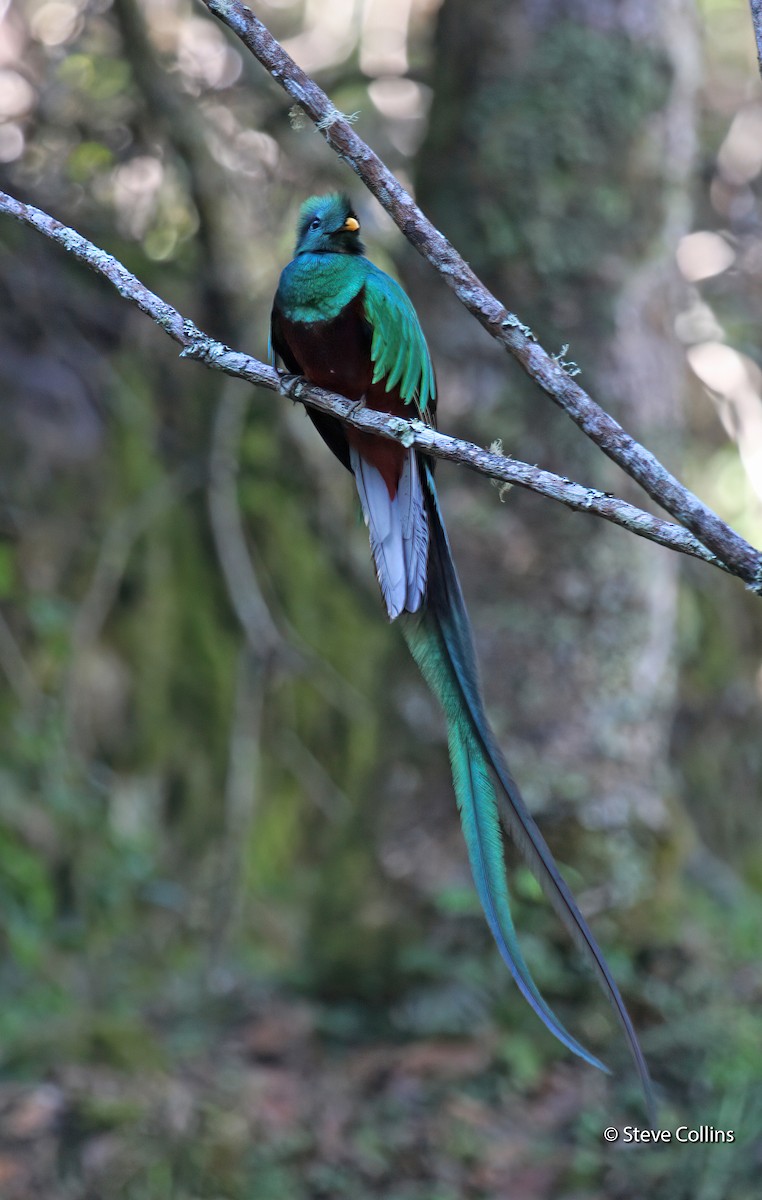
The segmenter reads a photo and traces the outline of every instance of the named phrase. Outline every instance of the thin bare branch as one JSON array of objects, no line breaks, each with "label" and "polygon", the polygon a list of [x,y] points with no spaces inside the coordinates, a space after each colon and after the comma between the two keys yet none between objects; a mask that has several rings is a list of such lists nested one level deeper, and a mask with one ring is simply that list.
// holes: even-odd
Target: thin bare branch
[{"label": "thin bare branch", "polygon": [[261,783],[260,766],[262,720],[269,678],[269,666],[264,657],[253,650],[250,644],[245,643],[239,654],[234,709],[230,730],[224,801],[224,825],[218,848],[212,897],[208,962],[210,976],[222,966],[243,906],[246,859],[249,847],[250,833],[256,812]]},{"label": "thin bare branch", "polygon": [[152,319],[183,348],[180,356],[195,359],[214,369],[284,395],[336,417],[360,429],[415,447],[433,457],[458,463],[498,481],[534,491],[577,511],[593,514],[666,547],[708,562],[740,577],[762,594],[762,577],[750,579],[743,568],[718,559],[686,529],[644,511],[616,497],[582,485],[536,467],[481,448],[472,443],[451,437],[417,420],[408,421],[357,405],[342,397],[307,384],[303,379],[282,375],[272,367],[232,349],[202,333],[194,324],[149,290],[117,260],[47,214],[0,191],[0,212],[5,212],[41,232],[110,282],[120,294]]},{"label": "thin bare branch", "polygon": [[212,425],[208,495],[210,520],[216,547],[230,599],[254,659],[263,661],[268,671],[289,672],[308,672],[314,685],[325,699],[339,710],[356,716],[367,703],[366,698],[323,657],[310,646],[290,623],[283,612],[279,612],[276,620],[265,598],[248,548],[243,518],[237,496],[240,448],[248,402],[247,396],[239,395],[232,383],[228,392],[223,391]]},{"label": "thin bare branch", "polygon": [[311,118],[326,141],[357,174],[383,206],[413,246],[435,267],[471,314],[516,358],[526,372],[556,404],[563,408],[590,439],[637,482],[663,508],[670,513],[754,590],[762,593],[762,555],[676,479],[653,454],[636,441],[575,382],[562,363],[538,344],[531,330],[490,293],[445,237],[435,228],[371,148],[360,137],[314,81],[302,71],[267,29],[240,0],[203,0],[208,10],[221,19],[242,41],[266,69]]},{"label": "thin bare branch", "polygon": [[246,397],[230,390],[220,398],[213,424],[208,499],[211,525],[229,596],[253,654],[265,659],[275,655],[286,655],[283,640],[263,595],[248,550],[237,493],[238,457],[247,406]]},{"label": "thin bare branch", "polygon": [[198,465],[189,464],[170,476],[163,477],[114,518],[107,530],[96,560],[90,583],[78,607],[71,631],[69,659],[61,691],[66,737],[72,747],[75,743],[75,710],[77,683],[77,669],[87,650],[96,643],[112,609],[135,544],[162,515],[203,483],[203,474]]},{"label": "thin bare branch", "polygon": [[33,673],[27,663],[10,626],[0,611],[0,670],[5,676],[21,705],[26,708],[36,706],[40,698],[40,692]]},{"label": "thin bare branch", "polygon": [[97,640],[113,606],[134,545],[152,524],[169,509],[183,499],[203,482],[203,474],[198,466],[190,465],[180,469],[173,475],[162,478],[116,517],[107,530],[98,555],[90,584],[79,606],[73,623],[71,639],[71,659],[76,660]]}]

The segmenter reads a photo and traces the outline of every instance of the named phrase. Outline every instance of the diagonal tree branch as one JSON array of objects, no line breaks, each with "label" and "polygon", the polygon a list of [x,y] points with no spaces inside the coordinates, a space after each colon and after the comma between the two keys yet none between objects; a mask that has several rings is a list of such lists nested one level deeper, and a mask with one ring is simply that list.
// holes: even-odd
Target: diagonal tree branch
[{"label": "diagonal tree branch", "polygon": [[616,497],[455,438],[442,433],[419,420],[409,421],[362,407],[338,395],[311,386],[298,377],[285,376],[269,366],[208,337],[136,278],[115,258],[42,211],[0,191],[0,210],[33,228],[66,249],[73,256],[109,281],[123,297],[135,305],[183,347],[181,357],[197,359],[209,367],[287,396],[336,417],[364,431],[417,447],[431,456],[462,464],[501,483],[519,486],[558,501],[573,510],[590,513],[673,550],[695,557],[745,579],[743,574],[716,557],[686,529],[644,511]]},{"label": "diagonal tree branch", "polygon": [[574,381],[558,359],[543,350],[527,327],[494,297],[443,235],[430,222],[371,148],[363,141],[316,83],[305,74],[252,12],[239,0],[203,0],[207,8],[235,33],[272,76],[307,113],[330,146],[353,169],[386,210],[413,246],[434,266],[462,302],[492,336],[506,348],[553,401],[560,406],[603,451],[644,488],[651,497],[682,524],[754,590],[762,593],[762,555],[687,489],[648,450],[637,442]]}]

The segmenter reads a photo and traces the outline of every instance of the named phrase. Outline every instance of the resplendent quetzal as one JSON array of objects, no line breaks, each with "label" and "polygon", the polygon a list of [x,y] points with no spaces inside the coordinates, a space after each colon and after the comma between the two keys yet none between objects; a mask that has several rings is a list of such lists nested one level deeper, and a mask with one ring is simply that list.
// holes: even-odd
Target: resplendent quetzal
[{"label": "resplendent quetzal", "polygon": [[[331,450],[354,475],[369,534],[375,567],[389,619],[397,618],[416,662],[446,715],[454,786],[474,881],[487,920],[501,955],[525,998],[553,1034],[573,1052],[595,1067],[607,1069],[568,1033],[539,992],[521,952],[511,916],[499,816],[576,942],[583,948],[624,1029],[650,1107],[651,1090],[647,1068],[630,1017],[606,963],[510,773],[485,716],[471,630],[437,498],[431,461],[414,449],[361,431],[308,407],[309,416]],[[300,210],[295,256],[282,272],[272,311],[270,342],[288,371],[304,376],[309,382],[378,410],[418,418],[434,423],[436,387],[429,351],[413,305],[400,286],[365,257],[358,219],[347,196],[332,194],[308,198]]]}]

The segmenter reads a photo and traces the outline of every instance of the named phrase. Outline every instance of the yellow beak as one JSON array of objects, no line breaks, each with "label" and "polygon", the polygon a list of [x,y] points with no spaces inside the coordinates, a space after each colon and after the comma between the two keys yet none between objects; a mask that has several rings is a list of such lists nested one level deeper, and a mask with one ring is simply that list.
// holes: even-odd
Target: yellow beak
[{"label": "yellow beak", "polygon": [[344,230],[353,232],[359,230],[360,227],[359,222],[355,217],[349,216],[346,220],[342,228]]}]

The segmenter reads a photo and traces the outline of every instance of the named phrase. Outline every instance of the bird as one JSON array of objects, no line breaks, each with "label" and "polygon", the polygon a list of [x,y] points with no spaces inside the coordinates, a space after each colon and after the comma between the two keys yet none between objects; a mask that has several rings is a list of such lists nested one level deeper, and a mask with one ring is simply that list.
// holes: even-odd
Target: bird
[{"label": "bird", "polygon": [[[634,1026],[609,968],[509,770],[488,721],[482,699],[474,641],[435,486],[433,461],[414,447],[374,435],[310,407],[307,414],[332,453],[353,474],[370,541],[375,570],[389,621],[398,621],[410,651],[445,715],[454,789],[475,888],[497,948],[524,998],[551,1032],[567,1049],[606,1073],[609,1069],[568,1031],[541,994],[522,953],[511,913],[501,822],[594,971],[624,1031],[653,1123],[655,1107],[648,1069]],[[271,312],[270,357],[291,374],[371,409],[436,425],[437,390],[433,365],[416,310],[403,288],[366,256],[357,215],[348,196],[339,192],[308,197],[299,210],[294,256],[281,273]]]}]

